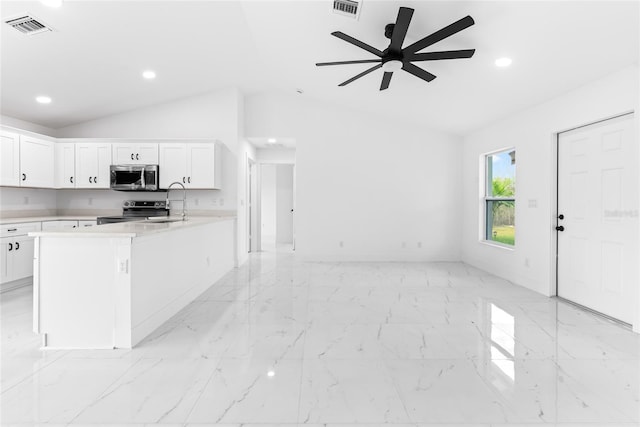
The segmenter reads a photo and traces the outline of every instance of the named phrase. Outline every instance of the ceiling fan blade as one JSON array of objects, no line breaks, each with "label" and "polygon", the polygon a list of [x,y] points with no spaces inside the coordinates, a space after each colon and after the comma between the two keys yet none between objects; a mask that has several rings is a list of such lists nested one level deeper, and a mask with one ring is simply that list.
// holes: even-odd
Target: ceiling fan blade
[{"label": "ceiling fan blade", "polygon": [[470,58],[474,55],[476,49],[467,49],[469,50],[445,51],[438,52],[416,53],[405,57],[405,59],[411,62],[420,61],[445,60],[451,59]]},{"label": "ceiling fan blade", "polygon": [[389,86],[393,72],[384,72],[383,77],[380,88],[381,91],[387,89]]},{"label": "ceiling fan blade", "polygon": [[330,34],[345,41],[369,52],[379,57],[383,57],[383,53],[379,50],[348,35],[339,31],[337,31]]},{"label": "ceiling fan blade", "polygon": [[364,76],[377,69],[382,67],[382,64],[380,63],[368,69],[361,73],[342,83],[338,85],[340,86],[344,86]]},{"label": "ceiling fan blade", "polygon": [[414,9],[404,7],[400,7],[392,35],[389,50],[399,53],[402,51],[402,45],[409,27],[410,22],[414,11]]},{"label": "ceiling fan blade", "polygon": [[317,63],[314,65],[318,66],[339,65],[351,64],[368,63],[373,63],[380,62],[383,60],[381,59],[372,59],[368,60],[363,60],[343,61],[333,62]]},{"label": "ceiling fan blade", "polygon": [[429,82],[435,79],[436,76],[410,63],[406,62],[402,65],[402,69],[419,78]]},{"label": "ceiling fan blade", "polygon": [[471,26],[475,23],[471,16],[467,16],[443,28],[420,40],[406,47],[403,51],[405,56],[415,53],[448,37]]}]

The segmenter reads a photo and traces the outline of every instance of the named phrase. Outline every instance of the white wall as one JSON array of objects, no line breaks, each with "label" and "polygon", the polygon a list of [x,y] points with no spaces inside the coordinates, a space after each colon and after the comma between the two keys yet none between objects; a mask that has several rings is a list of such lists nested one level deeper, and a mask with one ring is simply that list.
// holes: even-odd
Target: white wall
[{"label": "white wall", "polygon": [[[555,134],[560,131],[633,110],[638,109],[638,67],[634,66],[619,71],[545,103],[507,118],[465,137],[462,162],[463,174],[463,222],[462,257],[464,261],[546,295],[555,294],[555,274],[553,258],[555,254],[555,164]],[[484,154],[504,147],[515,147],[517,155],[516,226],[516,247],[512,250],[490,246],[479,241],[481,231],[480,208],[480,159]],[[536,201],[537,207],[530,207],[530,201]]]},{"label": "white wall", "polygon": [[15,187],[0,187],[0,217],[40,216],[41,215],[55,215],[57,207],[56,191],[51,189],[13,188]]},{"label": "white wall", "polygon": [[30,122],[18,119],[8,116],[4,115],[0,115],[0,125],[5,126],[12,127],[18,129],[36,133],[53,137],[57,136],[56,135],[57,131],[51,128]]},{"label": "white wall", "polygon": [[308,100],[304,97],[264,93],[246,97],[245,103],[246,135],[255,136],[293,137],[296,141],[296,251],[302,258],[320,260],[460,260],[461,138],[336,106]]},{"label": "white wall", "polygon": [[256,150],[256,159],[258,163],[279,164],[295,164],[295,149],[291,148],[272,149],[270,148],[260,148]]}]

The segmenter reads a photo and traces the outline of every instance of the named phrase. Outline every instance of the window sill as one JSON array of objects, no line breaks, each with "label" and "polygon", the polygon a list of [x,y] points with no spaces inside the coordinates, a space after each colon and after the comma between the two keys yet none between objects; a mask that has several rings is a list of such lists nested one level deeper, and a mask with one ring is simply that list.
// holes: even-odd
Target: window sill
[{"label": "window sill", "polygon": [[512,252],[515,251],[515,246],[498,243],[492,241],[484,240],[479,240],[480,244],[484,245],[501,249]]}]

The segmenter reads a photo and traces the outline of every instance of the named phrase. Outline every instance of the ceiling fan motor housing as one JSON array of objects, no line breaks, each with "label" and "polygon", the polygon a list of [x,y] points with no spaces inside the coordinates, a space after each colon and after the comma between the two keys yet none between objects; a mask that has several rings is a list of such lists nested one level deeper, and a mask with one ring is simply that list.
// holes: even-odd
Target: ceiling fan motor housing
[{"label": "ceiling fan motor housing", "polygon": [[390,23],[385,26],[385,29],[384,34],[386,38],[391,39],[395,26],[395,24],[394,23]]}]

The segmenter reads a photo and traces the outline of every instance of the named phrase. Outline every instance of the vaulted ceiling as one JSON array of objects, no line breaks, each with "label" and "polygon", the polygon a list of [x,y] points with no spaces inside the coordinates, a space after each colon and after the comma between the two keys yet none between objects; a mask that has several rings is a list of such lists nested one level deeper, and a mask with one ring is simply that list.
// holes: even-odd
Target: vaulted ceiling
[{"label": "vaulted ceiling", "polygon": [[[0,113],[54,128],[235,85],[248,95],[262,91],[304,92],[302,96],[386,116],[392,121],[411,122],[460,135],[520,110],[539,103],[629,65],[639,63],[639,4],[635,1],[440,1],[386,1],[364,0],[358,21],[332,13],[332,0],[312,1],[65,1],[61,8],[49,8],[36,1],[1,1],[0,15],[4,19],[28,13],[52,27],[55,31],[26,37],[3,23],[0,35],[1,84]],[[341,88],[338,84],[368,68],[369,63],[317,68],[315,62],[373,58],[370,54],[329,34],[337,29],[382,50],[390,43],[384,36],[384,25],[395,21],[400,6],[415,8],[405,46],[469,14],[476,24],[423,51],[476,48],[476,54],[470,59],[425,62],[420,65],[438,77],[429,84],[405,72],[396,72],[388,90],[380,91],[381,69]],[[514,59],[510,68],[497,68],[493,62],[504,55]],[[50,105],[38,105],[33,98],[43,93],[54,99]],[[141,78],[142,70],[155,69],[158,78],[150,82]]]}]

